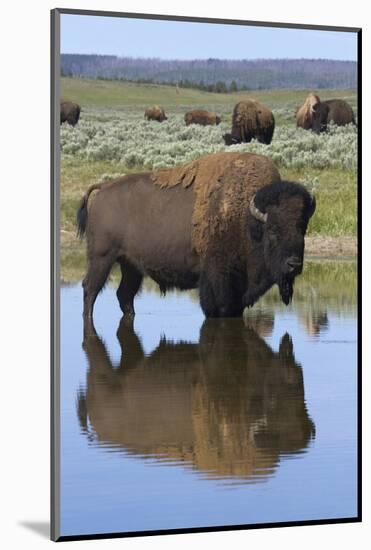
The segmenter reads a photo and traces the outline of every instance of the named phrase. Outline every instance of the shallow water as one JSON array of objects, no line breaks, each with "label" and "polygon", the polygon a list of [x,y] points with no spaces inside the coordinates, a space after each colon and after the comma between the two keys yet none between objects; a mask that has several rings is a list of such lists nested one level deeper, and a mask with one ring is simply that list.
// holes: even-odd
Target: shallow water
[{"label": "shallow water", "polygon": [[291,306],[285,309],[273,293],[248,312],[244,319],[204,321],[195,293],[171,293],[163,299],[149,282],[136,301],[136,317],[133,325],[122,321],[113,286],[109,286],[98,298],[95,310],[95,322],[98,335],[82,347],[81,284],[61,288],[61,535],[68,535],[169,529],[354,517],[357,513],[357,381],[355,269],[351,262],[339,270],[339,264],[329,263],[324,266],[308,267],[302,277]]}]

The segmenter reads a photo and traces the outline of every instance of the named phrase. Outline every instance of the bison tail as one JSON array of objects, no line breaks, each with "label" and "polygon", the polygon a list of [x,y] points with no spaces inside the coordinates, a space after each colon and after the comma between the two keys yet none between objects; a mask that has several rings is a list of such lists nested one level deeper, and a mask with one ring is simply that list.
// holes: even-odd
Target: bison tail
[{"label": "bison tail", "polygon": [[77,235],[81,240],[84,236],[86,231],[87,222],[88,218],[88,200],[90,195],[92,191],[100,189],[102,184],[95,184],[90,186],[85,195],[82,197],[79,208],[77,212]]}]

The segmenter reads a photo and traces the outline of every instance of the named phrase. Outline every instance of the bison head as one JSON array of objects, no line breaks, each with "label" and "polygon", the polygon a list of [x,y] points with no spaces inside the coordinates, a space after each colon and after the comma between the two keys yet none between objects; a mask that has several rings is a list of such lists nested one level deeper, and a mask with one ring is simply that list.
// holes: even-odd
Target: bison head
[{"label": "bison head", "polygon": [[226,145],[228,146],[240,143],[240,142],[237,138],[233,137],[231,133],[227,133],[223,135],[223,137],[225,144]]},{"label": "bison head", "polygon": [[277,283],[282,300],[287,306],[292,299],[294,278],[302,272],[304,251],[304,238],[309,220],[315,210],[315,200],[303,186],[295,183],[282,181],[268,185],[259,190],[250,201],[250,227],[252,238],[261,242],[262,248],[262,258],[264,266],[264,272],[272,284]]},{"label": "bison head", "polygon": [[323,132],[327,130],[327,123],[328,119],[329,107],[326,103],[317,103],[313,106],[312,117],[312,130],[317,133]]},{"label": "bison head", "polygon": [[216,116],[215,121],[216,125],[219,125],[221,122],[221,118],[220,116]]},{"label": "bison head", "polygon": [[305,103],[304,104],[304,105],[309,113],[312,115],[313,114],[315,110],[317,105],[320,104],[320,99],[318,95],[311,93],[307,96]]}]

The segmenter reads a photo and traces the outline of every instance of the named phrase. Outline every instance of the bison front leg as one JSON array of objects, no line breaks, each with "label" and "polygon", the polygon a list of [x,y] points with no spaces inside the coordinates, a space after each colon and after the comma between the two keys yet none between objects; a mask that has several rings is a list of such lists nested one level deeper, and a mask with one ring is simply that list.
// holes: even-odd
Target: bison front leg
[{"label": "bison front leg", "polygon": [[218,317],[218,309],[212,285],[208,277],[207,273],[202,273],[200,277],[199,288],[200,300],[200,304],[206,318],[214,317]]},{"label": "bison front leg", "polygon": [[273,284],[273,281],[266,268],[265,263],[254,258],[251,262],[252,266],[249,270],[247,278],[246,291],[243,297],[243,302],[245,307],[252,307],[265,292],[270,289]]},{"label": "bison front leg", "polygon": [[240,274],[231,269],[226,269],[225,265],[222,269],[217,269],[217,266],[209,263],[207,267],[201,274],[199,287],[200,295],[200,304],[206,317],[238,317],[242,315],[244,307],[243,303],[244,283],[243,279]]},{"label": "bison front leg", "polygon": [[135,316],[134,303],[134,298],[140,288],[143,279],[143,275],[125,258],[119,258],[119,263],[121,268],[122,278],[116,294],[122,311],[125,316]]}]

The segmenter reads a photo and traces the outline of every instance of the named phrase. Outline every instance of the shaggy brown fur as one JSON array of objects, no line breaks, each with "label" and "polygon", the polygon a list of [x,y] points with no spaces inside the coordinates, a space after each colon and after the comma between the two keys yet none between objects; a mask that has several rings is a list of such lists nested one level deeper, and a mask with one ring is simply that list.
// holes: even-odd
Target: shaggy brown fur
[{"label": "shaggy brown fur", "polygon": [[160,122],[167,120],[164,109],[157,105],[150,108],[147,108],[144,115],[147,120],[154,120]]},{"label": "shaggy brown fur", "polygon": [[[281,453],[294,453],[306,448],[316,431],[305,405],[302,370],[294,356],[291,338],[286,334],[282,338],[278,351],[273,351],[255,331],[246,327],[242,319],[206,320],[201,329],[199,343],[173,343],[163,339],[150,355],[145,354],[140,341],[131,324],[122,321],[117,334],[122,353],[119,365],[112,364],[104,344],[98,337],[89,339],[85,346],[89,366],[86,391],[78,393],[78,407],[80,424],[84,432],[101,442],[115,445],[130,453],[186,462],[207,475],[250,478],[265,471],[270,474],[278,464]],[[243,368],[235,368],[234,357]]]},{"label": "shaggy brown fur", "polygon": [[185,122],[187,126],[191,124],[208,125],[218,125],[221,121],[220,117],[214,113],[204,110],[193,110],[186,113],[184,117]]},{"label": "shaggy brown fur", "polygon": [[60,105],[60,124],[66,122],[71,125],[75,126],[79,120],[81,108],[78,104],[68,101],[62,101]]},{"label": "shaggy brown fur", "polygon": [[352,108],[346,101],[339,99],[333,99],[323,102],[329,107],[327,122],[332,122],[340,126],[352,123],[354,124],[355,120],[354,113]]},{"label": "shaggy brown fur", "polygon": [[[221,152],[204,156],[189,164],[152,173],[151,178],[155,184],[161,187],[173,187],[180,184],[185,188],[193,184],[195,199],[192,220],[193,229],[192,234],[193,245],[197,253],[202,256],[206,251],[212,239],[225,232],[234,224],[247,215],[249,200],[258,189],[270,183],[280,181],[279,172],[271,160],[263,156],[250,153],[238,153]],[[237,254],[236,243],[233,243],[233,247]]]},{"label": "shaggy brown fur", "polygon": [[226,138],[226,144],[245,142],[249,142],[253,139],[257,139],[261,143],[269,144],[272,140],[275,124],[274,116],[271,110],[263,105],[254,100],[250,99],[239,102],[234,108],[232,119],[232,130],[230,135],[226,133],[226,136],[230,136],[231,143]]},{"label": "shaggy brown fur", "polygon": [[[245,306],[252,306],[274,283],[279,286],[282,301],[287,305],[292,298],[294,278],[302,271],[304,248],[304,237],[308,222],[315,209],[315,202],[303,186],[292,182],[281,182],[279,174],[271,160],[263,156],[249,153],[223,153],[204,156],[188,165],[152,173],[131,174],[112,182],[91,186],[82,199],[77,215],[79,234],[87,236],[88,270],[83,282],[84,292],[84,326],[90,331],[93,326],[92,316],[95,299],[105,283],[114,262],[121,265],[122,277],[117,293],[120,306],[125,315],[134,315],[134,299],[145,275],[157,282],[162,292],[172,288],[184,290],[199,287],[200,303],[206,317],[240,317]],[[99,190],[88,210],[89,195],[95,189]]]},{"label": "shaggy brown fur", "polygon": [[297,109],[296,114],[297,126],[307,130],[311,129],[318,133],[324,131],[326,131],[328,123],[332,122],[337,125],[341,126],[351,123],[355,123],[354,113],[350,105],[342,99],[334,99],[323,101],[321,101],[318,95],[313,94],[309,94],[303,106]]},{"label": "shaggy brown fur", "polygon": [[296,118],[297,126],[307,130],[312,128],[313,115],[315,107],[320,103],[320,99],[316,94],[310,93],[307,97],[303,105],[296,109]]}]

